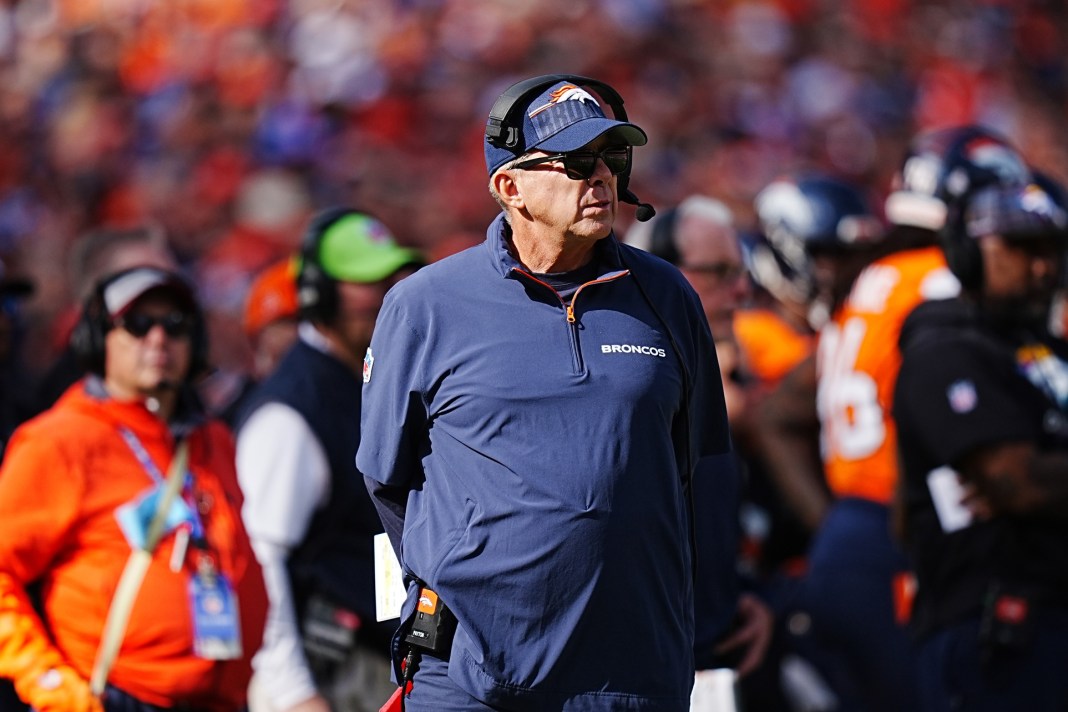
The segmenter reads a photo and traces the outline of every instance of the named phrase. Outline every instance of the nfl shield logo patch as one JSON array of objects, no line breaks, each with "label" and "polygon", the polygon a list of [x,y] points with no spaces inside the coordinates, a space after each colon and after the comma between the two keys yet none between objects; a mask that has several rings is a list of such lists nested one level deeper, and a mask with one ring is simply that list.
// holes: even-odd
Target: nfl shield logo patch
[{"label": "nfl shield logo patch", "polygon": [[374,360],[373,354],[371,348],[369,347],[365,355],[363,362],[362,377],[363,383],[368,383],[370,379]]},{"label": "nfl shield logo patch", "polygon": [[976,407],[978,398],[976,390],[972,381],[968,380],[959,380],[950,385],[947,391],[947,395],[950,406],[953,411],[959,414],[970,412]]}]

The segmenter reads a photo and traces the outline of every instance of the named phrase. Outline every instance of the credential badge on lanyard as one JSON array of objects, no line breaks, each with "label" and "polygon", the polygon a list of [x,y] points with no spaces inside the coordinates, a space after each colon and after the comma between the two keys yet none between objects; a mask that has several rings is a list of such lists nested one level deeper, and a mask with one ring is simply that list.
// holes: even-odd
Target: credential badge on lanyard
[{"label": "credential badge on lanyard", "polygon": [[[189,581],[188,588],[194,635],[194,654],[203,659],[223,660],[240,658],[242,654],[239,609],[236,595],[227,577],[218,570],[213,555],[208,551],[203,526],[196,510],[182,497],[175,497],[165,519],[165,533],[176,531],[170,564],[171,570],[178,574],[183,569],[190,538],[194,542],[196,569]],[[154,484],[149,490],[117,510],[116,516],[131,546],[143,548],[147,531],[165,484],[164,477],[134,433],[127,428],[120,428],[122,437]],[[191,487],[191,475],[187,470],[183,490]]]}]

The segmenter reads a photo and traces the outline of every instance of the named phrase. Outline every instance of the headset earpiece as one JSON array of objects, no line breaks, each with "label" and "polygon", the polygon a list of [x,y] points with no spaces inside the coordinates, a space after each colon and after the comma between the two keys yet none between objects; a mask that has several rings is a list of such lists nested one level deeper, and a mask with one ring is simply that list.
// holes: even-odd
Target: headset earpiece
[{"label": "headset earpiece", "polygon": [[313,217],[306,229],[300,252],[300,263],[297,278],[298,307],[301,317],[313,321],[329,321],[336,315],[338,307],[338,290],[336,281],[325,272],[321,263],[320,250],[323,236],[330,226],[346,216],[358,212],[352,208],[335,207],[324,210]]},{"label": "headset earpiece", "polygon": [[70,335],[70,346],[78,363],[88,372],[103,376],[105,368],[105,337],[110,326],[103,305],[102,287],[98,285],[87,299],[82,312]]},{"label": "headset earpiece", "polygon": [[977,242],[968,235],[965,226],[964,215],[966,198],[954,202],[948,206],[946,222],[938,234],[940,243],[946,258],[947,266],[960,282],[963,290],[976,291],[982,287],[983,277],[982,256]]},{"label": "headset earpiece", "polygon": [[557,74],[555,75],[544,75],[524,80],[512,85],[499,96],[491,109],[485,131],[486,138],[491,144],[500,148],[513,149],[522,144],[522,121],[516,121],[515,112],[524,107],[529,99],[540,91],[559,81],[572,80],[568,75]]},{"label": "headset earpiece", "polygon": [[678,207],[669,210],[653,223],[650,238],[650,245],[649,252],[675,265],[680,265],[681,257],[676,244],[674,232],[678,219]]}]

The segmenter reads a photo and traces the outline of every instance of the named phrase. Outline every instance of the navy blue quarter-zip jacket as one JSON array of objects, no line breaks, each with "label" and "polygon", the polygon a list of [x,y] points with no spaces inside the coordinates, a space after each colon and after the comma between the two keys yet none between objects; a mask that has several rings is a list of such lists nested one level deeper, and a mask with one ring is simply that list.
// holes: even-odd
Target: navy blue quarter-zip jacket
[{"label": "navy blue quarter-zip jacket", "polygon": [[[362,437],[356,463],[373,493],[408,491],[398,554],[405,572],[432,587],[459,619],[448,668],[451,679],[484,703],[520,710],[686,710],[693,679],[694,609],[688,512],[682,484],[700,457],[729,451],[729,434],[716,354],[699,299],[673,266],[608,236],[595,249],[599,277],[581,286],[568,308],[553,289],[527,273],[506,249],[503,215],[490,226],[485,243],[421,269],[388,293],[364,366]],[[413,580],[401,620],[413,614],[417,589]],[[380,496],[380,512],[397,512],[397,498]],[[387,529],[397,533],[402,523],[386,521]]]}]

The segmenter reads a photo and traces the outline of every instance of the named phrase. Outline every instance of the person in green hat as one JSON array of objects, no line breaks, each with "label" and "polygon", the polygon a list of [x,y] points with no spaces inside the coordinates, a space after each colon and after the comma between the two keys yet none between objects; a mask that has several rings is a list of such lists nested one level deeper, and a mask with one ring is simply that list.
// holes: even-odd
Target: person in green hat
[{"label": "person in green hat", "polygon": [[390,692],[389,643],[393,626],[376,624],[372,540],[382,525],[353,461],[358,445],[363,360],[387,289],[423,264],[421,253],[398,244],[385,224],[367,213],[344,207],[325,211],[311,220],[303,241],[296,278],[300,322],[298,342],[285,354],[274,373],[256,388],[236,422],[238,475],[245,497],[243,515],[266,579],[271,604],[264,645],[255,657],[250,700],[251,712],[314,711],[358,712],[377,709]]}]

